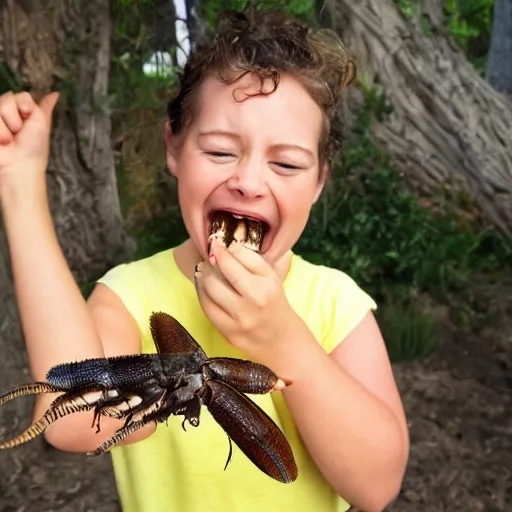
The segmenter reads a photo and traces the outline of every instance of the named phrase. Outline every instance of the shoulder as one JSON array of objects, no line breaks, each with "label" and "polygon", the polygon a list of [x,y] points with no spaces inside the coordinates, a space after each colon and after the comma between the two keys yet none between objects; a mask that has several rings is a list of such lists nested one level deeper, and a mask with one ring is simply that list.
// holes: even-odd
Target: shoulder
[{"label": "shoulder", "polygon": [[169,266],[169,261],[173,260],[174,247],[159,252],[144,258],[133,260],[119,264],[107,271],[101,279],[103,279],[107,276],[117,276],[119,275],[128,276],[132,273],[140,272],[163,271]]},{"label": "shoulder", "polygon": [[129,311],[139,323],[145,322],[149,311],[160,296],[170,285],[175,278],[173,249],[169,249],[144,258],[120,264],[112,268],[99,278],[95,283],[105,285],[118,296]]},{"label": "shoulder", "polygon": [[301,315],[326,351],[331,352],[360,323],[370,310],[376,309],[377,305],[371,296],[359,286],[353,278],[341,270],[310,262],[295,254],[292,259],[292,264],[285,282],[285,290],[292,305]]}]

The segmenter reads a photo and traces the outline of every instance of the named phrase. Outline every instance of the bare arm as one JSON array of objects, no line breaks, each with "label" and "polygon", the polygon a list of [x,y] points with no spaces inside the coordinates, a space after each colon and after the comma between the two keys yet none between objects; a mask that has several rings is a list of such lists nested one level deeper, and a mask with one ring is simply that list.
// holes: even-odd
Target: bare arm
[{"label": "bare arm", "polygon": [[[90,358],[139,352],[139,332],[135,322],[118,297],[106,287],[98,286],[87,305],[59,247],[48,204],[45,172],[47,163],[50,120],[55,98],[47,95],[39,108],[28,94],[16,95],[8,94],[0,97],[0,202],[11,258],[15,289],[33,380],[43,380],[49,368],[58,363],[75,361]],[[79,413],[61,419],[47,430],[46,438],[58,448],[73,451],[90,451],[109,437],[123,423],[109,418],[102,418],[100,434],[91,427],[92,413]],[[40,417],[56,395],[42,395],[37,402],[34,414],[36,418]],[[149,434],[147,430],[129,438],[131,442]],[[22,110],[23,104],[27,104],[27,111]]]},{"label": "bare arm", "polygon": [[300,348],[294,347],[294,356],[287,364],[281,358],[282,373],[291,377],[294,384],[283,391],[285,399],[304,442],[317,465],[339,494],[350,503],[368,512],[381,512],[399,493],[408,458],[409,442],[404,412],[393,376],[383,340],[372,313],[370,311],[365,318],[333,352],[329,358],[318,344],[301,332]]}]

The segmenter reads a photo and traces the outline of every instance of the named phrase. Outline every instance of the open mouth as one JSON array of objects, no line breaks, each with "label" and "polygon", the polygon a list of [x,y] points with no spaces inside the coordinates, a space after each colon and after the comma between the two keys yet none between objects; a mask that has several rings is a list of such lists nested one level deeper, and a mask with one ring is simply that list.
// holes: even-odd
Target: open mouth
[{"label": "open mouth", "polygon": [[208,240],[208,252],[210,252],[211,243],[215,238],[228,248],[234,242],[238,242],[247,248],[260,253],[265,236],[269,229],[268,224],[263,221],[237,215],[227,211],[217,210],[211,213],[209,217],[210,224],[210,228]]}]

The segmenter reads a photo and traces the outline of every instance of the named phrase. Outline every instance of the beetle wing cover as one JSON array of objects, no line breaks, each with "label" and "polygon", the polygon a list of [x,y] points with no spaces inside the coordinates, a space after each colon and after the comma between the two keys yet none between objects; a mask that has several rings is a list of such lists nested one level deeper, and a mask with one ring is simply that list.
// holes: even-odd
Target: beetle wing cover
[{"label": "beetle wing cover", "polygon": [[209,389],[208,396],[205,401],[209,411],[229,436],[255,465],[266,474],[279,481],[285,483],[293,482],[297,477],[298,471],[290,445],[282,432],[267,414],[251,400],[227,384],[209,380],[206,385]]},{"label": "beetle wing cover", "polygon": [[204,362],[208,358],[200,346],[180,322],[170,315],[163,312],[153,312],[150,318],[150,330],[159,355],[198,352],[204,357]]}]

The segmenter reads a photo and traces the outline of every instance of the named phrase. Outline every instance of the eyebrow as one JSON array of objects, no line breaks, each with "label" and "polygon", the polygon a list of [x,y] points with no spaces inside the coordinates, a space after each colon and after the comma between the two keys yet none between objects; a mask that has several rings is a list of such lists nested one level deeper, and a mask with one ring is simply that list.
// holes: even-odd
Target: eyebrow
[{"label": "eyebrow", "polygon": [[239,136],[234,132],[223,130],[213,129],[215,130],[208,130],[200,131],[199,133],[199,137],[212,136],[223,136],[231,138],[239,138]]},{"label": "eyebrow", "polygon": [[[239,139],[240,137],[234,132],[223,130],[214,129],[216,130],[207,130],[199,132],[199,137],[216,136],[222,136],[227,137],[233,139]],[[298,150],[302,152],[306,153],[312,157],[314,157],[313,152],[309,149],[305,147],[300,145],[283,143],[280,143],[273,145],[273,148],[284,150]]]}]

